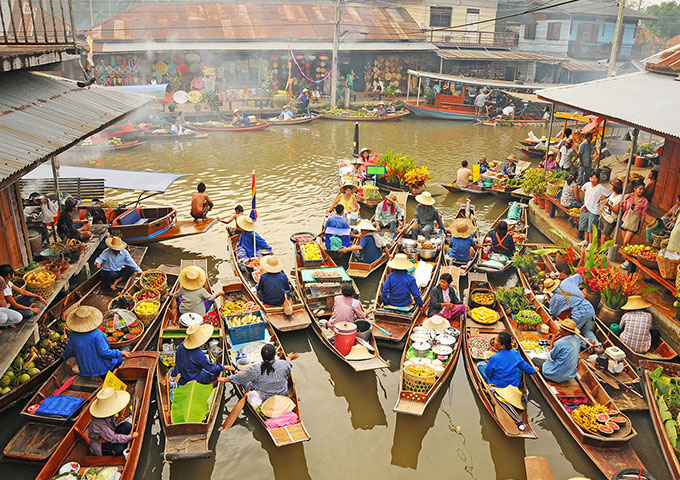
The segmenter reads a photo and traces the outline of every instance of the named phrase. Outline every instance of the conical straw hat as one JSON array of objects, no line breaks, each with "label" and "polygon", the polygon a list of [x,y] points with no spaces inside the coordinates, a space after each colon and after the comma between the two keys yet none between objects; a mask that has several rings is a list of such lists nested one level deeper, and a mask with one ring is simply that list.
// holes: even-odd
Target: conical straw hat
[{"label": "conical straw hat", "polygon": [[394,256],[394,258],[388,262],[388,267],[398,270],[409,270],[415,265],[411,262],[406,255],[407,254],[399,253]]},{"label": "conical straw hat", "polygon": [[179,278],[179,282],[182,287],[187,290],[192,291],[198,290],[204,286],[206,281],[206,274],[202,268],[194,265],[191,265],[184,268],[181,272]]},{"label": "conical straw hat", "polygon": [[195,324],[189,326],[186,331],[187,335],[183,343],[186,349],[191,350],[198,348],[207,342],[214,330],[213,326],[209,324]]},{"label": "conical straw hat", "polygon": [[263,402],[260,408],[262,414],[269,418],[275,418],[285,413],[292,411],[295,407],[294,403],[289,397],[278,395],[274,395]]},{"label": "conical straw hat", "polygon": [[66,323],[68,328],[74,332],[85,333],[94,330],[100,326],[103,318],[101,311],[94,307],[82,305],[67,314]]},{"label": "conical straw hat", "polygon": [[105,418],[110,417],[120,412],[127,406],[130,401],[130,394],[125,391],[114,390],[112,387],[105,387],[98,392],[95,399],[90,407],[90,412],[94,418]]}]

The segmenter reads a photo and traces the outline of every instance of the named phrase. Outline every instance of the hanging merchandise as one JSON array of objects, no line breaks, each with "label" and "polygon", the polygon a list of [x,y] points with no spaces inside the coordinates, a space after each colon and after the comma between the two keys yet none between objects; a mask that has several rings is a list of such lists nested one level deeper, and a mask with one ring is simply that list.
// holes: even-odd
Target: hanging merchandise
[{"label": "hanging merchandise", "polygon": [[[308,74],[304,72],[297,60],[300,58],[295,56],[291,49],[291,55],[293,59],[296,66],[304,78],[305,77],[308,81],[318,84],[324,81],[332,72],[334,66],[330,69],[326,76],[322,77],[324,78],[314,79],[310,78]],[[307,68],[309,68],[309,64],[306,64]]]},{"label": "hanging merchandise", "polygon": [[185,61],[191,64],[192,63],[199,63],[201,60],[201,56],[196,53],[192,52],[185,55]]}]

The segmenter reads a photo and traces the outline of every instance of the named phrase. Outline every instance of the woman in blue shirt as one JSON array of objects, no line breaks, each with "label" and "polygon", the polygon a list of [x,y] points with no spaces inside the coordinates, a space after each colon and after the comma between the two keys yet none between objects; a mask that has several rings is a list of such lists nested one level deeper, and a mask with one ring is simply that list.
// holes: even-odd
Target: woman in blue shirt
[{"label": "woman in blue shirt", "polygon": [[259,299],[266,305],[273,306],[281,306],[291,291],[291,285],[286,275],[283,271],[284,265],[278,257],[272,255],[261,258],[260,266],[265,273],[261,275],[256,288]]},{"label": "woman in blue shirt", "polygon": [[212,335],[214,329],[212,325],[208,324],[195,324],[188,327],[186,331],[187,336],[175,353],[175,375],[179,374],[178,385],[183,385],[191,381],[196,381],[202,384],[210,384],[216,381],[227,382],[226,378],[220,376],[221,372],[226,368],[222,365],[217,365],[209,361],[205,353],[201,351],[200,347],[208,341]]},{"label": "woman in blue shirt", "polygon": [[505,164],[505,165],[502,171],[502,174],[507,175],[507,176],[512,178],[515,176],[516,172],[516,167],[517,159],[515,155],[510,155],[505,159],[509,161]]},{"label": "woman in blue shirt", "polygon": [[382,256],[385,245],[384,239],[381,235],[372,233],[377,230],[370,220],[366,219],[362,219],[356,227],[361,232],[360,243],[346,247],[341,248],[338,252],[348,252],[352,251],[357,252],[353,255],[355,260],[362,263],[371,264],[377,260]]},{"label": "woman in blue shirt", "polygon": [[477,367],[482,376],[489,385],[494,385],[498,388],[503,388],[511,385],[517,387],[520,385],[522,372],[533,374],[537,371],[527,362],[523,359],[517,350],[513,350],[511,338],[507,332],[500,332],[494,344],[498,351],[489,358],[488,362],[480,362]]},{"label": "woman in blue shirt", "polygon": [[456,218],[451,227],[451,231],[452,237],[449,246],[449,250],[446,255],[453,259],[455,263],[465,264],[471,260],[471,250],[476,244],[474,237],[475,228],[471,220],[467,218]]},{"label": "woman in blue shirt", "polygon": [[399,253],[391,260],[387,264],[393,271],[388,275],[381,292],[382,300],[382,304],[400,307],[405,307],[410,305],[414,302],[419,306],[423,306],[423,302],[420,293],[419,289],[413,276],[407,272],[414,267],[405,254]]}]

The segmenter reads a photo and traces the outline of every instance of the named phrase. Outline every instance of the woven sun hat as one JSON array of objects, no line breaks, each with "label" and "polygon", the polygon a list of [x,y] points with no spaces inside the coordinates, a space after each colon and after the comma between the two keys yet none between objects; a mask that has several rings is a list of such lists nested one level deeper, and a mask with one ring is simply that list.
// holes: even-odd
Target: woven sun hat
[{"label": "woven sun hat", "polygon": [[206,275],[203,269],[197,266],[192,265],[184,268],[179,275],[179,283],[185,290],[192,291],[198,290],[204,286],[206,281]]},{"label": "woven sun hat", "polygon": [[353,192],[353,193],[357,191],[358,190],[356,186],[352,183],[344,183],[340,188],[340,193],[344,192],[347,188],[351,188]]},{"label": "woven sun hat", "polygon": [[427,318],[423,321],[422,326],[430,330],[443,331],[448,327],[450,327],[450,323],[447,319],[439,315],[434,315],[434,316]]},{"label": "woven sun hat", "polygon": [[572,319],[568,318],[567,319],[559,321],[558,324],[562,329],[568,332],[573,334],[577,334],[580,332],[576,324]]},{"label": "woven sun hat", "polygon": [[375,227],[370,220],[366,219],[362,219],[356,226],[355,228],[359,229],[357,230],[362,230],[375,231],[376,229]]},{"label": "woven sun hat", "polygon": [[84,333],[92,331],[99,327],[102,323],[103,315],[101,311],[95,307],[82,305],[67,314],[66,324],[69,329],[75,332]]},{"label": "woven sun hat", "polygon": [[424,192],[416,196],[416,201],[421,204],[431,206],[435,204],[435,200],[432,196],[429,191],[424,191]]},{"label": "woven sun hat", "polygon": [[543,293],[551,293],[555,290],[556,290],[560,283],[558,280],[550,279],[546,279],[543,283]]},{"label": "woven sun hat", "polygon": [[366,347],[362,345],[356,344],[351,348],[349,353],[344,357],[347,360],[367,360],[372,358],[376,355],[370,353]]},{"label": "woven sun hat", "polygon": [[389,261],[387,265],[391,268],[397,270],[405,270],[407,271],[414,267],[413,263],[408,259],[407,254],[399,253],[394,256],[394,258]]},{"label": "woven sun hat", "polygon": [[652,305],[642,297],[638,295],[633,296],[629,296],[627,301],[625,305],[620,309],[624,310],[640,310],[648,308]]},{"label": "woven sun hat", "polygon": [[397,204],[399,200],[396,192],[390,192],[385,198],[395,204]]},{"label": "woven sun hat", "polygon": [[360,154],[366,151],[370,154],[371,152],[372,154],[372,150],[366,147],[364,147],[360,150]]},{"label": "woven sun hat", "polygon": [[496,388],[495,391],[501,398],[515,407],[519,409],[524,410],[525,406],[522,401],[522,394],[521,390],[517,387],[513,385],[509,385],[502,388]]},{"label": "woven sun hat", "polygon": [[294,410],[295,406],[294,402],[289,397],[278,395],[274,395],[263,402],[260,407],[260,410],[262,414],[269,418],[275,418],[280,416],[283,414]]},{"label": "woven sun hat", "polygon": [[250,216],[246,215],[239,215],[236,219],[237,226],[242,230],[249,232],[253,232],[255,228],[255,222]]},{"label": "woven sun hat", "polygon": [[112,249],[110,250],[120,251],[126,248],[127,244],[123,241],[122,241],[120,237],[116,236],[105,239],[105,242],[108,248]]},{"label": "woven sun hat", "polygon": [[303,93],[309,92],[310,91],[306,88],[304,88],[302,92]]},{"label": "woven sun hat", "polygon": [[471,220],[467,218],[457,218],[452,222],[451,229],[451,233],[453,237],[460,238],[467,238],[475,232],[475,228]]},{"label": "woven sun hat", "polygon": [[281,260],[277,257],[273,255],[268,255],[261,258],[260,262],[260,266],[265,272],[270,273],[278,273],[284,270],[284,266]]},{"label": "woven sun hat", "polygon": [[507,157],[506,156],[506,160],[513,162],[517,162],[517,159],[515,155],[513,154],[512,154]]},{"label": "woven sun hat", "polygon": [[240,112],[240,111],[239,109],[235,109],[233,112],[233,114],[236,114]]},{"label": "woven sun hat", "polygon": [[89,410],[92,416],[96,418],[108,418],[122,411],[130,402],[130,394],[125,391],[116,390],[111,387],[105,387],[98,392],[95,399],[91,405]]},{"label": "woven sun hat", "polygon": [[200,347],[209,340],[215,328],[210,324],[195,324],[189,326],[186,331],[187,332],[187,336],[183,342],[185,349],[192,350]]}]

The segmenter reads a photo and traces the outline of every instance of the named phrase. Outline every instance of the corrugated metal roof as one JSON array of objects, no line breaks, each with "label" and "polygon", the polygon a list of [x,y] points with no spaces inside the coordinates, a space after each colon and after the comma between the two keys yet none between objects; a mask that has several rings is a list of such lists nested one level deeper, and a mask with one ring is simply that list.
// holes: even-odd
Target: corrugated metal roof
[{"label": "corrugated metal roof", "polygon": [[606,64],[601,64],[595,61],[582,61],[571,59],[561,64],[562,68],[572,71],[606,71],[608,68]]},{"label": "corrugated metal roof", "polygon": [[676,81],[674,76],[650,72],[638,72],[630,74],[601,79],[579,84],[546,89],[536,92],[539,97],[550,101],[603,117],[667,137],[673,137],[680,142],[680,123],[675,120],[680,118],[680,82]]},{"label": "corrugated metal roof", "polygon": [[[334,7],[330,2],[322,5],[298,4],[242,3],[191,3],[147,3],[136,6],[92,28],[89,32],[95,41],[118,41],[125,42],[141,40],[148,41],[261,40],[327,40],[333,38]],[[343,6],[341,12],[341,30],[349,30],[344,40],[424,40],[425,36],[417,24],[404,8]]]},{"label": "corrugated metal roof", "polygon": [[535,90],[547,88],[549,86],[545,84],[523,84],[507,81],[476,78],[443,74],[408,69],[408,74],[425,78],[431,78],[436,80],[440,80],[478,86],[489,86],[495,88],[525,90]]},{"label": "corrugated metal roof", "polygon": [[508,51],[479,50],[457,49],[450,49],[448,50],[438,50],[437,55],[446,60],[486,60],[490,61],[494,60],[503,61],[537,61],[558,63],[566,60],[565,59],[546,55],[526,52]]},{"label": "corrugated metal roof", "polygon": [[680,44],[678,44],[662,51],[642,61],[646,65],[646,69],[651,71],[672,74],[680,74]]},{"label": "corrugated metal roof", "polygon": [[151,97],[116,91],[95,85],[87,89],[78,88],[74,81],[35,72],[18,71],[0,74],[0,180],[2,188],[16,176],[26,173],[40,162],[66,149],[95,132],[116,121],[126,114],[150,102]]}]

